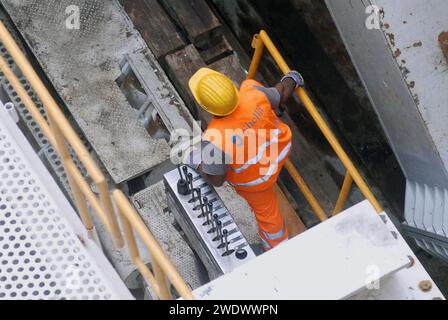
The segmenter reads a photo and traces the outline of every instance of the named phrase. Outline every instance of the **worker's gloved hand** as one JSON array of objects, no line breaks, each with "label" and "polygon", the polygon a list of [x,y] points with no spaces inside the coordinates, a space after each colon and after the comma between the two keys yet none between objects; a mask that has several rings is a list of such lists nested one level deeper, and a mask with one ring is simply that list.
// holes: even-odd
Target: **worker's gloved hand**
[{"label": "worker's gloved hand", "polygon": [[305,84],[304,80],[302,76],[299,72],[295,71],[290,71],[287,75],[283,77],[281,81],[282,81],[288,78],[293,79],[296,84],[296,88],[301,87],[303,87]]}]

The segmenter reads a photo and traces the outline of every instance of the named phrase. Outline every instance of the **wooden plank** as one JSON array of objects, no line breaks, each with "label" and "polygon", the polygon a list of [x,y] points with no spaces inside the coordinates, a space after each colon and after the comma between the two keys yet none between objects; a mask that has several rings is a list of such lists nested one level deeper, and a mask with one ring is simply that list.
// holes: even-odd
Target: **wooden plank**
[{"label": "wooden plank", "polygon": [[290,238],[291,239],[304,232],[308,229],[306,227],[299,217],[284,193],[278,185],[275,186],[275,191],[279,205],[281,213],[284,219],[286,225],[288,229]]},{"label": "wooden plank", "polygon": [[163,0],[162,3],[167,11],[178,25],[179,27],[183,29],[191,42],[199,48],[204,49],[208,48],[214,44],[218,43],[222,34],[222,25],[204,0]]},{"label": "wooden plank", "polygon": [[189,88],[188,84],[191,77],[201,68],[206,66],[199,53],[194,45],[189,45],[182,50],[166,56],[165,60],[167,68],[167,71],[172,81],[194,118],[200,120],[202,128],[205,129],[212,118],[210,114],[203,110],[195,100]]},{"label": "wooden plank", "polygon": [[239,86],[245,80],[247,76],[245,71],[242,67],[238,57],[235,53],[231,55],[226,57],[216,62],[209,65],[209,68],[215,70],[224,74],[234,81]]},{"label": "wooden plank", "polygon": [[136,28],[140,33],[157,59],[162,58],[168,54],[176,51],[184,47],[185,43],[177,31],[175,26],[171,21],[169,17],[160,5],[157,0],[121,0],[123,6],[133,22]]},{"label": "wooden plank", "polygon": [[221,41],[216,45],[213,46],[208,49],[204,50],[198,50],[206,64],[211,64],[230,55],[234,52],[232,46],[230,45],[226,36],[223,36]]}]

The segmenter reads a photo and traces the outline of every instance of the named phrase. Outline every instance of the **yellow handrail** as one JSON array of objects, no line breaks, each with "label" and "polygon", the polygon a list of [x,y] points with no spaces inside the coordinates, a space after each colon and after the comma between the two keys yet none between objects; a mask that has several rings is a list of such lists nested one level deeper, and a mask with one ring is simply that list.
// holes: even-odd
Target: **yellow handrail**
[{"label": "yellow handrail", "polygon": [[345,177],[344,180],[342,188],[338,199],[333,212],[333,216],[334,216],[340,213],[343,209],[348,198],[351,188],[353,184],[353,179],[351,175],[347,172]]},{"label": "yellow handrail", "polygon": [[304,180],[301,176],[298,171],[294,166],[292,162],[288,159],[285,164],[285,168],[290,174],[292,178],[295,182],[310,205],[313,211],[319,219],[320,221],[324,221],[328,219],[328,218],[324,211],[311,191]]},{"label": "yellow handrail", "polygon": [[[363,194],[372,205],[378,213],[383,212],[383,209],[345,151],[323,118],[320,114],[304,88],[300,87],[296,89],[296,93],[337,155],[347,170],[347,174],[343,189],[339,198],[337,209],[343,208],[351,186],[351,180],[352,178]],[[253,79],[257,71],[265,48],[267,49],[281,70],[285,75],[291,71],[286,62],[266,32],[263,29],[259,34],[255,35],[253,41],[252,46],[255,50],[253,58],[248,73],[248,78]],[[319,208],[316,212],[316,207],[313,202],[312,207],[318,217],[321,218],[321,214]],[[298,174],[294,166],[290,166],[290,170],[294,173]],[[298,184],[301,190],[308,188],[302,184]],[[313,199],[309,195],[305,195],[310,202],[309,198]]]},{"label": "yellow handrail", "polygon": [[[78,212],[87,231],[91,234],[94,228],[90,215],[87,202],[92,206],[93,210],[112,237],[117,248],[125,247],[119,226],[107,182],[105,177],[57,104],[39,77],[2,22],[0,20],[0,40],[5,46],[24,76],[31,85],[38,95],[45,109],[48,121],[42,116],[37,107],[3,57],[0,54],[0,68],[50,143],[61,157]],[[142,220],[121,191],[115,190],[114,196],[123,225],[129,252],[133,262],[160,299],[172,299],[166,280],[167,276],[180,295],[185,299],[194,299],[190,289],[174,267]],[[100,196],[99,199],[92,190],[85,178],[75,164],[67,148],[67,141],[83,164],[98,189]],[[136,230],[152,257],[153,275],[140,257],[132,230]]]}]

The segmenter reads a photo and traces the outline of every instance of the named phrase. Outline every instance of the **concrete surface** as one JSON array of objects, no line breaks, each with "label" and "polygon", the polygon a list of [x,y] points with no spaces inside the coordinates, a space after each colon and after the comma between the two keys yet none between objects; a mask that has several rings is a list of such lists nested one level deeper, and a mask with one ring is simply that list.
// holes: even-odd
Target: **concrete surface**
[{"label": "concrete surface", "polygon": [[[439,34],[447,29],[448,25],[445,14],[448,9],[448,2],[441,0],[432,0],[430,5],[417,0],[405,1],[370,1],[366,2],[334,1],[325,1],[336,23],[353,61],[365,85],[379,118],[403,170],[407,179],[431,186],[448,188],[448,175],[446,167],[448,156],[446,123],[448,116],[446,107],[447,93],[444,89],[448,83],[447,64],[438,41]],[[365,12],[368,5],[377,5],[381,10],[379,17],[381,24],[381,30],[368,30],[365,25],[368,16]]]},{"label": "concrete surface", "polygon": [[[167,141],[152,139],[139,122],[136,115],[115,82],[120,74],[119,65],[125,55],[146,48],[138,33],[131,28],[115,1],[93,0],[33,1],[3,0],[3,4],[33,51],[38,61],[97,154],[116,184],[122,182],[148,171],[153,167],[167,159],[169,152]],[[65,23],[69,16],[65,10],[70,5],[79,6],[81,21],[79,30],[68,30]]]}]

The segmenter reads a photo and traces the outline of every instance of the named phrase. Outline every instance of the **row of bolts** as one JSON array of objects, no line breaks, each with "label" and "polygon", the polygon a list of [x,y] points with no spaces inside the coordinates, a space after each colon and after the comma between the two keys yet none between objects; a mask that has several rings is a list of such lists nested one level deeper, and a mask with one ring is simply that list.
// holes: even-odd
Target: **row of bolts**
[{"label": "row of bolts", "polygon": [[216,232],[216,238],[213,239],[213,241],[220,241],[219,249],[226,248],[224,255],[230,254],[229,250],[228,231],[227,229],[222,230],[222,223],[219,219],[218,215],[216,214],[213,215],[214,208],[212,202],[209,202],[207,197],[202,197],[201,189],[193,187],[193,174],[188,172],[188,166],[183,166],[181,170],[181,165],[177,166],[180,177],[177,188],[178,188],[178,193],[185,196],[190,194],[193,196],[189,202],[195,204],[198,199],[200,203],[199,208],[195,208],[194,210],[199,210],[200,207],[202,213],[197,217],[202,219],[206,217],[206,222],[203,223],[203,226],[207,226],[211,225],[213,227],[208,231],[208,235]]}]

